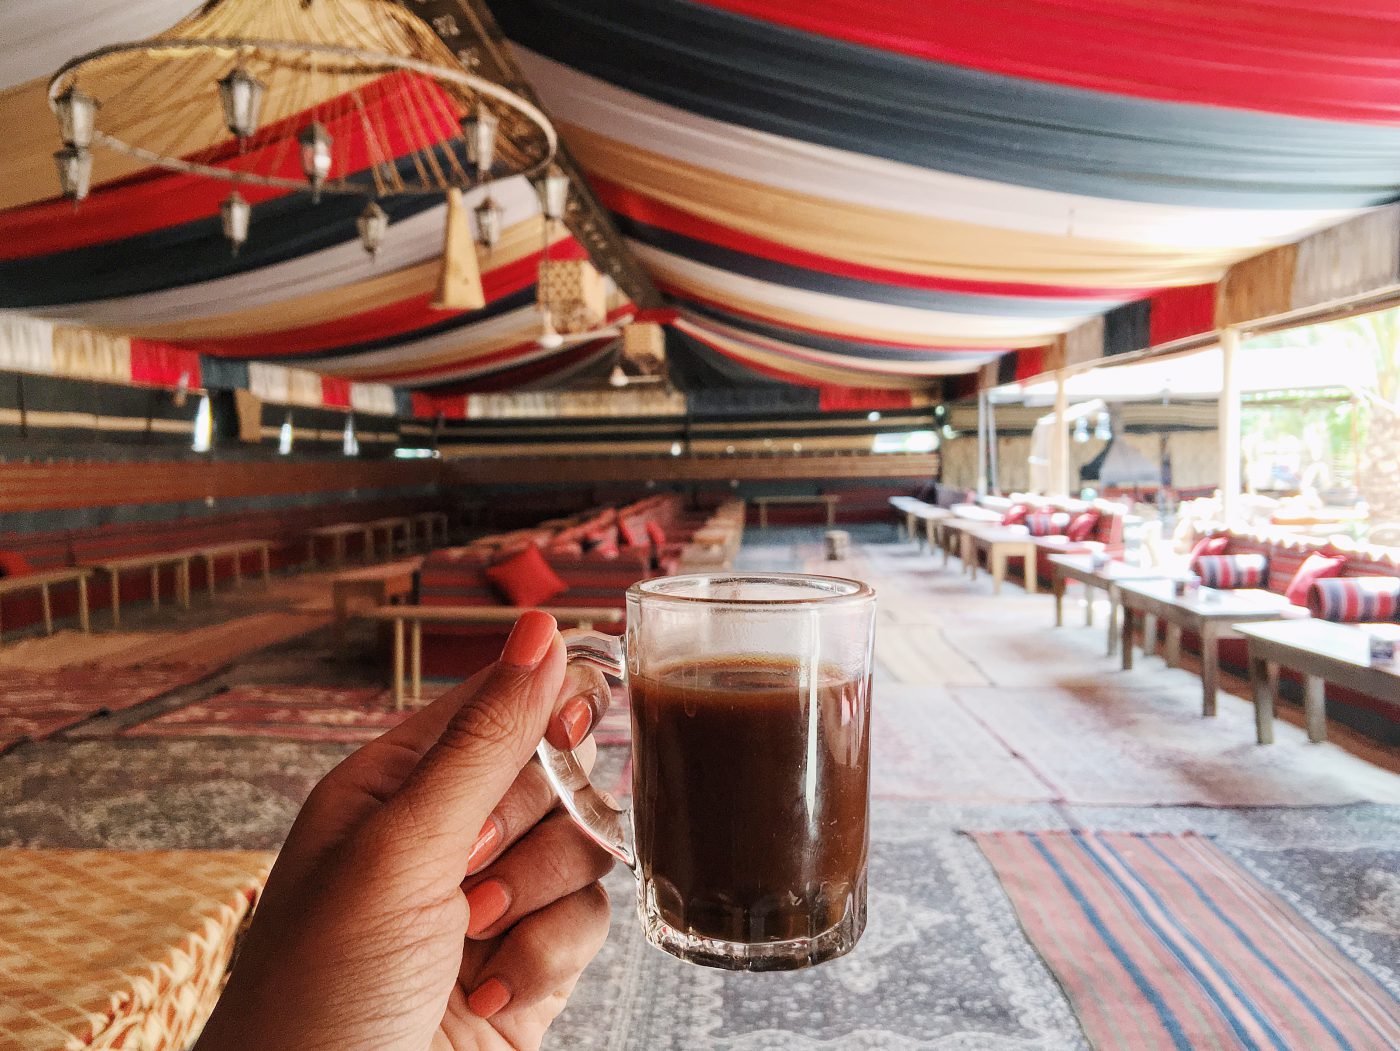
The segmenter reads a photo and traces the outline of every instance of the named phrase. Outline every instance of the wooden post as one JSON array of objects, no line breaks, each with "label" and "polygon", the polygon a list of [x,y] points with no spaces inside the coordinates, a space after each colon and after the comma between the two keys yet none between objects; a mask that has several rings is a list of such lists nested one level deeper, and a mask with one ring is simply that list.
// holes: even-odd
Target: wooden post
[{"label": "wooden post", "polygon": [[977,466],[976,489],[979,497],[985,497],[988,493],[987,434],[987,416],[989,395],[987,390],[983,389],[978,391],[977,434]]},{"label": "wooden post", "polygon": [[1219,484],[1221,503],[1221,520],[1228,524],[1238,512],[1241,488],[1241,387],[1236,358],[1240,343],[1240,332],[1238,328],[1227,327],[1221,331],[1222,383],[1218,406],[1219,464]]},{"label": "wooden post", "polygon": [[1068,400],[1065,370],[1057,370],[1055,374],[1056,390],[1054,415],[1055,419],[1050,455],[1049,495],[1069,496],[1069,475],[1070,443],[1067,425]]}]

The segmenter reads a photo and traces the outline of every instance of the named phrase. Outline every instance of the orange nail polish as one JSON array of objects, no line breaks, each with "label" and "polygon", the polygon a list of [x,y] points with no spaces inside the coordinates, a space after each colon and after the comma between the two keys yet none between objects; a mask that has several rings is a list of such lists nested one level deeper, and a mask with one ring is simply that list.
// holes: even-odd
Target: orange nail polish
[{"label": "orange nail polish", "polygon": [[469,920],[467,932],[469,936],[479,936],[505,914],[509,906],[509,896],[503,883],[499,880],[489,879],[477,885],[467,892],[466,898],[469,909]]},{"label": "orange nail polish", "polygon": [[532,667],[540,662],[548,651],[557,629],[557,624],[553,617],[539,610],[531,610],[526,612],[517,620],[500,657],[501,663],[523,668]]},{"label": "orange nail polish", "polygon": [[470,850],[467,859],[466,872],[470,875],[476,871],[495,853],[503,838],[502,830],[493,816],[487,820]]},{"label": "orange nail polish", "polygon": [[592,718],[592,708],[584,697],[576,697],[567,702],[559,712],[558,719],[565,733],[570,749],[577,748],[588,732]]},{"label": "orange nail polish", "polygon": [[489,1018],[504,1008],[512,998],[510,992],[499,979],[491,978],[482,984],[467,997],[467,1005],[472,1012],[483,1019]]}]

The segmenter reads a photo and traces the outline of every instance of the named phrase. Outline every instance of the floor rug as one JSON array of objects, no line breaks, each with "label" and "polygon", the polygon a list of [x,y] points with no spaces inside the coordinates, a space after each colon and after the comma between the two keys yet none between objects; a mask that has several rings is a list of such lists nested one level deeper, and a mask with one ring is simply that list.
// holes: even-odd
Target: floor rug
[{"label": "floor rug", "polygon": [[52,671],[6,669],[0,677],[0,753],[24,739],[38,740],[97,715],[128,709],[202,677],[205,671],[197,666],[168,665],[156,669],[96,670],[86,668]]},{"label": "floor rug", "polygon": [[1400,1001],[1316,927],[1208,839],[1200,836],[1070,832],[982,832],[973,836],[1001,879],[1026,933],[1066,991],[1092,1044],[1098,1048],[1322,1048],[1380,1049],[1400,1046]]},{"label": "floor rug", "polygon": [[409,710],[397,712],[383,689],[378,687],[331,687],[257,684],[236,686],[207,699],[179,708],[122,730],[122,736],[147,737],[260,737],[315,742],[356,743],[370,741],[411,714]]}]

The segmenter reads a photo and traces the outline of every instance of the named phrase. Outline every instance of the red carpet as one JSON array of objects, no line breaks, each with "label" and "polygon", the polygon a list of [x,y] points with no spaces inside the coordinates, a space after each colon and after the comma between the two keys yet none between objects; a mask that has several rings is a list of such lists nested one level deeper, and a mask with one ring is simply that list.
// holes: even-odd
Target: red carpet
[{"label": "red carpet", "polygon": [[0,753],[24,739],[41,739],[97,715],[127,709],[201,678],[207,671],[197,666],[166,665],[150,669],[104,669],[82,668],[54,671],[41,671],[6,668],[0,676]]},{"label": "red carpet", "polygon": [[240,685],[205,700],[166,713],[122,731],[124,736],[215,737],[264,737],[308,741],[357,743],[369,741],[407,717],[410,712],[395,712],[387,692],[377,687],[332,687],[275,685]]}]

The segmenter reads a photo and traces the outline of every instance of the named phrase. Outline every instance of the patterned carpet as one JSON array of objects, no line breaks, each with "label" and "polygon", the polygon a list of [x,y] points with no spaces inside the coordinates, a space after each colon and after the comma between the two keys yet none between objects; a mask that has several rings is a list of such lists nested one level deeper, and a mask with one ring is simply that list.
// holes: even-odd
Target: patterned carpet
[{"label": "patterned carpet", "polygon": [[[856,528],[853,559],[829,568],[869,578],[881,594],[875,697],[870,924],[857,950],[847,957],[796,975],[732,974],[684,965],[646,945],[637,922],[630,874],[608,876],[615,917],[612,935],[545,1044],[552,1051],[1051,1051],[1110,1046],[1081,1021],[973,834],[1090,830],[1114,834],[1197,833],[1326,939],[1389,998],[1400,995],[1400,780],[1333,746],[1310,746],[1298,726],[1282,724],[1272,750],[1253,746],[1245,701],[1222,696],[1220,718],[1202,721],[1195,678],[1149,660],[1125,674],[1104,657],[1102,629],[1051,629],[1050,600],[1008,587],[1001,597],[894,539],[892,530]],[[0,757],[0,800],[0,843],[138,849],[275,849],[309,789],[352,745],[261,736],[148,737],[138,728],[134,736],[27,743]],[[316,635],[244,657],[219,676],[215,689],[278,686],[379,690],[382,661],[339,661]],[[751,531],[741,559],[748,569],[789,569],[818,564],[820,530]],[[627,719],[619,705],[601,730],[596,783],[620,791],[627,785]],[[284,702],[293,694],[275,690],[237,696]]]},{"label": "patterned carpet", "polygon": [[284,684],[253,685],[241,684],[203,700],[170,711],[121,730],[123,736],[162,737],[272,738],[320,742],[366,743],[407,718],[412,710],[395,711],[391,695],[381,687],[330,687]]}]

